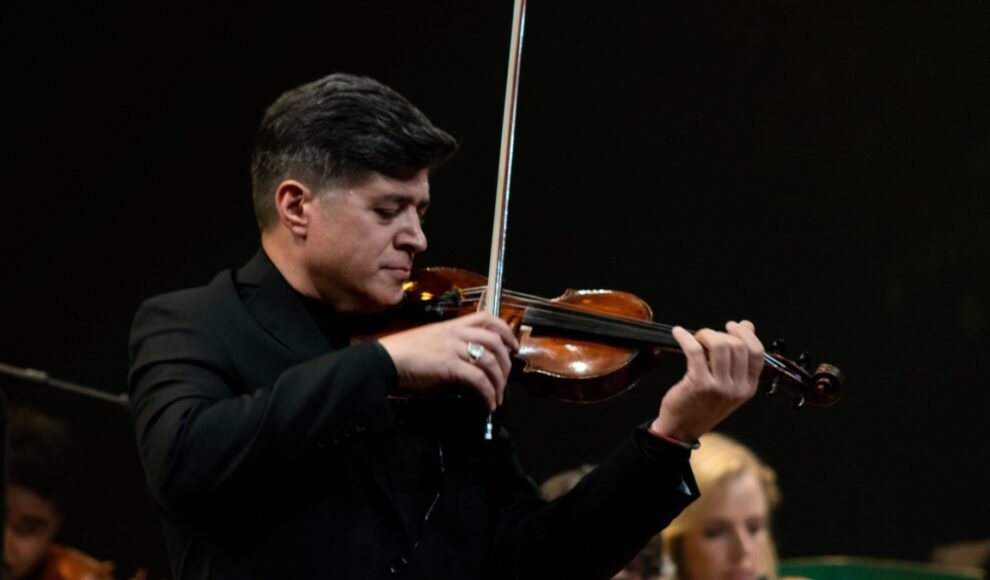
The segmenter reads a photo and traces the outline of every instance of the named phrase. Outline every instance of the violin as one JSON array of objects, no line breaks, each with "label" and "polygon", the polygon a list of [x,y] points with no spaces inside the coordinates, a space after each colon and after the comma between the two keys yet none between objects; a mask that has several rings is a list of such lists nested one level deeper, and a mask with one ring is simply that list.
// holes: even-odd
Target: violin
[{"label": "violin", "polygon": [[[503,289],[499,315],[513,330],[521,345],[514,357],[513,379],[531,394],[577,403],[594,403],[614,397],[633,387],[643,374],[657,365],[664,352],[680,352],[680,347],[671,334],[672,326],[654,322],[651,308],[644,300],[630,293],[613,290],[568,290],[553,300]],[[415,272],[405,286],[404,300],[394,313],[393,324],[385,334],[469,314],[478,310],[487,290],[485,276],[457,268],[435,267]],[[765,355],[761,380],[770,394],[780,391],[793,395],[795,405],[829,406],[838,401],[844,389],[844,376],[836,366],[824,363],[811,370],[810,355],[802,355],[796,362],[779,353],[783,346],[778,340],[776,350]]]},{"label": "violin", "polygon": [[44,580],[113,580],[113,570],[114,566],[112,562],[102,562],[74,549],[56,544],[52,544],[49,548],[40,577]]}]

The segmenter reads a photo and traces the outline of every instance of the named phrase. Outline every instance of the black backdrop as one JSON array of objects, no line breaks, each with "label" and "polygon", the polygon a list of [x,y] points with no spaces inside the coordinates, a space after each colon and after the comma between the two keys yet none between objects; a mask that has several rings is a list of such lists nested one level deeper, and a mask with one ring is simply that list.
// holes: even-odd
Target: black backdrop
[{"label": "black backdrop", "polygon": [[[778,336],[845,369],[849,393],[837,408],[791,412],[783,399],[755,399],[721,427],[753,447],[777,469],[785,498],[776,522],[782,556],[846,554],[925,559],[936,543],[990,535],[987,465],[988,348],[990,344],[990,197],[990,8],[984,3],[744,3],[721,6],[622,1],[603,3],[532,2],[528,11],[506,276],[510,288],[552,296],[568,288],[614,287],[637,293],[653,305],[657,320],[699,327],[741,317],[754,319],[766,339]],[[249,201],[247,164],[252,133],[263,108],[286,88],[336,70],[372,75],[403,93],[462,141],[462,152],[434,178],[429,250],[417,263],[486,270],[511,3],[363,2],[201,8],[179,3],[122,7],[58,6],[17,1],[4,4],[5,105],[0,360],[114,392],[125,390],[126,337],[132,312],[150,294],[205,283],[217,270],[246,261],[258,243]],[[127,415],[108,405],[1,378],[11,401],[38,405],[75,426],[88,451],[82,497],[61,538],[101,557],[115,559],[124,574],[140,564],[166,575],[157,519],[143,492]],[[581,408],[513,395],[510,421],[525,465],[537,480],[581,463],[598,461],[630,426],[649,417],[680,368],[674,359],[621,399]]]}]

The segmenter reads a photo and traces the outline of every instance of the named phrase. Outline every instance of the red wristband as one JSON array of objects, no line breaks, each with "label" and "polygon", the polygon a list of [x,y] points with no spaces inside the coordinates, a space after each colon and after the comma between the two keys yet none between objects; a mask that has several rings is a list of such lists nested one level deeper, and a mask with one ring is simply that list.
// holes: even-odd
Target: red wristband
[{"label": "red wristband", "polygon": [[663,440],[687,450],[695,450],[701,447],[700,441],[686,442],[664,434],[654,430],[652,424],[647,427],[647,431],[653,436]]}]

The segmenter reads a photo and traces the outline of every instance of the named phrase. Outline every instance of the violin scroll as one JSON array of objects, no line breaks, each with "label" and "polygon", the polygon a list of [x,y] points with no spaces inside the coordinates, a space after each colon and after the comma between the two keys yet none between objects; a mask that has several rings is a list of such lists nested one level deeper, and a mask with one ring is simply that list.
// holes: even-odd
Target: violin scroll
[{"label": "violin scroll", "polygon": [[831,405],[838,401],[844,389],[845,377],[840,369],[830,364],[824,363],[818,366],[815,373],[812,377],[813,381],[813,390],[819,406],[826,406]]},{"label": "violin scroll", "polygon": [[765,366],[760,381],[769,384],[767,394],[771,395],[780,390],[785,390],[795,398],[795,407],[800,407],[806,403],[818,407],[831,406],[839,400],[845,388],[845,377],[841,370],[833,365],[826,363],[819,364],[812,373],[810,369],[810,355],[803,353],[796,362],[780,354],[772,353],[765,355]]}]

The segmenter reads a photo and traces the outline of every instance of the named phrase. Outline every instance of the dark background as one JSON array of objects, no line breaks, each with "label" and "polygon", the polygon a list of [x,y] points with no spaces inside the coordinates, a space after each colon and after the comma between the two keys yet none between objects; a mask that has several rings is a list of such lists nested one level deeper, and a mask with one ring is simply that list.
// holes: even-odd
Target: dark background
[{"label": "dark background", "polygon": [[[753,447],[777,469],[784,499],[775,523],[782,557],[837,553],[925,560],[935,544],[990,535],[987,467],[990,216],[990,7],[979,2],[751,3],[724,6],[624,1],[582,4],[534,1],[528,11],[506,271],[509,288],[550,296],[571,288],[621,287],[652,303],[657,320],[698,328],[744,317],[755,320],[764,338],[785,337],[794,353],[807,349],[847,372],[849,392],[836,408],[792,411],[784,399],[754,399],[720,428]],[[463,142],[461,153],[435,177],[428,232],[431,248],[417,263],[486,271],[511,11],[510,2],[365,2],[201,8],[182,2],[116,8],[17,2],[3,4],[4,146],[0,361],[116,393],[126,389],[126,340],[131,316],[141,300],[155,293],[206,283],[216,271],[245,262],[257,246],[247,170],[251,138],[262,111],[281,91],[335,70],[372,75],[403,93]],[[167,575],[156,514],[144,494],[127,413],[110,405],[1,378],[10,399],[40,406],[76,427],[87,450],[82,500],[65,526],[62,540],[116,563],[122,575],[143,564],[157,577]],[[603,457],[629,427],[650,417],[681,364],[674,358],[624,397],[588,408],[513,396],[510,419],[523,462],[536,479]]]}]

